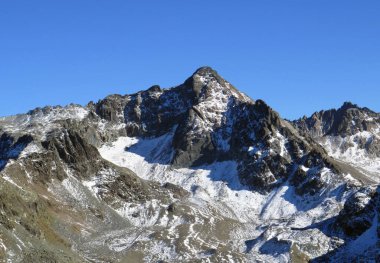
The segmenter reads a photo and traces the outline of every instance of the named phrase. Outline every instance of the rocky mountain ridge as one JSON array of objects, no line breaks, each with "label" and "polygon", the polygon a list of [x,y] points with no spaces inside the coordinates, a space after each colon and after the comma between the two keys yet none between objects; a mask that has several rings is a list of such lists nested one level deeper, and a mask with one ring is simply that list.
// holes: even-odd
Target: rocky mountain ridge
[{"label": "rocky mountain ridge", "polygon": [[349,102],[345,102],[339,109],[333,109],[314,113],[311,117],[307,117],[294,121],[293,124],[303,133],[307,133],[323,146],[327,150],[330,155],[339,160],[350,164],[370,175],[367,179],[373,182],[380,182],[380,168],[379,164],[380,158],[380,113],[377,113],[367,108],[363,108]]},{"label": "rocky mountain ridge", "polygon": [[[290,262],[351,260],[362,256],[365,260],[376,260],[379,256],[379,191],[376,173],[360,166],[364,162],[372,162],[379,152],[375,142],[378,135],[378,114],[346,103],[341,109],[317,113],[311,117],[292,122],[286,121],[263,101],[250,99],[208,67],[199,69],[181,85],[168,89],[155,86],[132,95],[112,95],[83,107],[78,105],[38,108],[26,114],[0,118],[0,174],[2,202],[0,208],[0,260],[15,262]],[[329,149],[323,141],[343,140],[364,134],[369,136],[364,144],[356,144],[363,152],[360,162],[352,163],[334,153],[343,146]],[[10,200],[15,200],[15,208]]]}]

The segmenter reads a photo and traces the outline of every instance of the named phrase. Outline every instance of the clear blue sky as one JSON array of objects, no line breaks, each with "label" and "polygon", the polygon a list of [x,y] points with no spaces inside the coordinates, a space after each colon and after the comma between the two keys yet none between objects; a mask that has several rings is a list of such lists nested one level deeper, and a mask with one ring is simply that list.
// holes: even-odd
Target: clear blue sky
[{"label": "clear blue sky", "polygon": [[95,101],[113,93],[126,94],[145,89],[154,84],[169,87],[182,83],[198,67],[208,65],[214,68],[226,79],[254,99],[262,98],[284,117],[291,119],[322,109],[339,107],[346,99],[380,112],[380,0],[260,0],[233,1],[227,0],[154,0],[148,1],[102,0],[0,0],[0,116],[25,112],[38,106],[74,103],[85,104],[91,100]]}]

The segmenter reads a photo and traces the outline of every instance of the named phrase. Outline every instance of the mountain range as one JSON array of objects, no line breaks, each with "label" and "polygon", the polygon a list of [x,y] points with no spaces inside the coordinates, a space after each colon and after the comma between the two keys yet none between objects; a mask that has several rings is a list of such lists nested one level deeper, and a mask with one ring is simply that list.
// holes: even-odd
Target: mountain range
[{"label": "mountain range", "polygon": [[293,121],[285,120],[262,100],[254,100],[238,90],[209,67],[202,67],[194,72],[183,84],[164,90],[158,85],[131,95],[111,95],[95,103],[90,101],[86,106],[74,105],[38,108],[27,113],[0,118],[0,261],[7,262],[374,262],[380,261],[380,114],[346,101],[339,109],[324,110]]}]

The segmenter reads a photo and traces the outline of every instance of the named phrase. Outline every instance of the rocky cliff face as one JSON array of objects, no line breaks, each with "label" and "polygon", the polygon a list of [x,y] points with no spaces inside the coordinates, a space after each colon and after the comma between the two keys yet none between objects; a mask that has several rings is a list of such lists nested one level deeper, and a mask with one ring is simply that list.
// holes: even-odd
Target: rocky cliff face
[{"label": "rocky cliff face", "polygon": [[[341,109],[317,113],[310,117],[291,123],[285,120],[262,100],[253,100],[240,92],[208,66],[199,69],[181,85],[170,89],[163,89],[158,86],[130,95],[111,95],[96,103],[91,102],[86,107],[76,106],[38,108],[28,113],[0,119],[0,216],[0,259],[15,262],[211,262],[231,261],[236,262],[267,261],[276,262],[336,259],[352,259],[365,252],[367,260],[377,257],[378,189],[370,182],[371,174],[361,167],[330,156],[336,152],[321,142],[328,137],[330,142],[370,133],[373,139],[356,145],[366,153],[361,160],[366,162],[378,157],[379,152],[376,146],[379,119],[377,113],[346,103]],[[357,243],[361,243],[360,249],[349,251]]]}]

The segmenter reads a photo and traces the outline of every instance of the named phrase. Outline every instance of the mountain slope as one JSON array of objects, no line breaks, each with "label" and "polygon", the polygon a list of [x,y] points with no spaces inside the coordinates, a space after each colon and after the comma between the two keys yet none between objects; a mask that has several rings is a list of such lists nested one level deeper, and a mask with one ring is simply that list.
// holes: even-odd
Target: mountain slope
[{"label": "mountain slope", "polygon": [[130,95],[111,95],[96,103],[91,102],[85,107],[74,105],[36,109],[25,114],[0,119],[0,178],[1,182],[0,259],[16,262],[216,262],[305,262],[309,260],[321,261],[342,259],[349,260],[365,254],[367,260],[376,258],[379,201],[378,188],[357,180],[368,174],[331,157],[317,141],[307,124],[296,123],[296,128],[261,100],[254,101],[236,89],[208,66],[199,69],[182,84],[170,89],[162,89],[158,86]]}]

